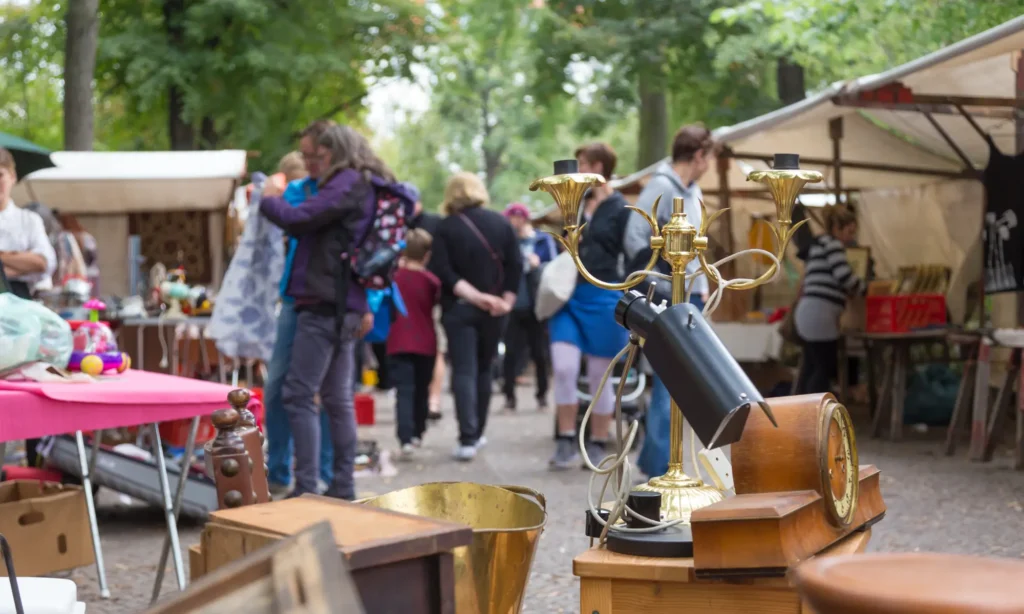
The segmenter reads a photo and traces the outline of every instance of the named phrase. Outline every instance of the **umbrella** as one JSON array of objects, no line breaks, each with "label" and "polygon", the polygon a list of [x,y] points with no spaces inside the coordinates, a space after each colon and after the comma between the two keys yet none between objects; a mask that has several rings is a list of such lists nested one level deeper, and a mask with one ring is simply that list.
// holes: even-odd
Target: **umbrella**
[{"label": "umbrella", "polygon": [[19,177],[24,177],[34,171],[55,166],[50,157],[50,151],[40,146],[21,138],[6,133],[0,132],[0,146],[10,151],[14,159]]}]

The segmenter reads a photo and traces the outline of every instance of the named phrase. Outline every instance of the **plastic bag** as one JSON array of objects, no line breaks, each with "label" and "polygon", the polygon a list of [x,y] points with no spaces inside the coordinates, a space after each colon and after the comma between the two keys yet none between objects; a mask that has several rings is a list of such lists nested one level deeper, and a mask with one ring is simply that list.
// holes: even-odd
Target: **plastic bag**
[{"label": "plastic bag", "polygon": [[41,304],[19,298],[10,293],[0,294],[0,372],[15,368],[33,362],[42,362],[62,368],[67,367],[73,347],[72,334],[69,324],[55,313]]}]

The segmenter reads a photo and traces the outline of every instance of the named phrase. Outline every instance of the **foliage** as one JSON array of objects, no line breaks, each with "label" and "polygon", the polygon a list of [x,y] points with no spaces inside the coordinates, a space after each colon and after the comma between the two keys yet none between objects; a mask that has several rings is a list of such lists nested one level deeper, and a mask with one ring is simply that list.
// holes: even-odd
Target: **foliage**
[{"label": "foliage", "polygon": [[708,43],[716,48],[716,66],[721,70],[746,71],[751,79],[770,80],[776,59],[785,57],[805,68],[808,87],[816,89],[836,80],[856,77],[894,67],[1023,14],[1024,0],[1003,0],[999,2],[965,2],[959,0],[799,0],[748,0],[736,6],[721,8],[712,14],[711,20],[718,28],[709,33]]},{"label": "foliage", "polygon": [[31,5],[0,4],[0,130],[22,137],[50,148],[60,148],[63,138],[62,110],[60,97],[64,38],[62,18],[54,13],[52,4],[40,3]]},{"label": "foliage", "polygon": [[293,145],[295,132],[315,117],[359,117],[366,78],[406,74],[413,47],[427,30],[421,6],[410,0],[327,2],[317,0],[168,0],[158,3],[133,0],[107,0],[102,4],[100,58],[97,77],[102,92],[119,95],[128,114],[145,116],[150,126],[159,114],[167,115],[171,88],[182,92],[184,121],[197,129],[206,121],[197,144],[203,147],[226,146],[257,149],[274,159]]},{"label": "foliage", "polygon": [[[673,125],[700,120],[711,126],[729,124],[769,110],[773,104],[762,84],[734,71],[716,69],[712,62],[713,50],[705,40],[712,11],[732,3],[725,0],[694,0],[684,3],[672,0],[584,0],[577,2],[552,2],[542,11],[543,17],[532,41],[545,51],[539,56],[537,90],[540,100],[550,100],[561,95],[562,91],[574,92],[586,87],[594,93],[595,109],[586,119],[592,122],[597,109],[604,110],[606,122],[612,122],[626,109],[636,105],[638,81],[645,78],[669,92]],[[583,84],[576,83],[581,63],[593,69],[593,77]]]}]

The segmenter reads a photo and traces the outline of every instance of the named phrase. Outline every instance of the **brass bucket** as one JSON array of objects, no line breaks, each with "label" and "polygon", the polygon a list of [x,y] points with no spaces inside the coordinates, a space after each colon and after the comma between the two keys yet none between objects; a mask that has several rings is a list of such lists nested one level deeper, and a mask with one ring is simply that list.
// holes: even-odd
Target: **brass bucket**
[{"label": "brass bucket", "polygon": [[454,549],[456,596],[456,613],[461,614],[519,614],[536,546],[546,520],[546,501],[542,494],[529,488],[517,486],[496,486],[462,482],[440,482],[424,484],[361,500],[365,505],[469,525],[474,533],[471,545]]}]

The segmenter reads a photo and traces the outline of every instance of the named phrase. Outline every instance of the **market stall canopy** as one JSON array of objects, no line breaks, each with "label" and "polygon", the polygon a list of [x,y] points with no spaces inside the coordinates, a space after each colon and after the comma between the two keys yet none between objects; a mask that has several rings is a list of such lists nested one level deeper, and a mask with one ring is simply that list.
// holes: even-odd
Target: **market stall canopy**
[{"label": "market stall canopy", "polygon": [[212,151],[120,152],[54,152],[51,156],[56,167],[37,171],[26,176],[14,189],[13,198],[20,206],[36,200],[65,214],[118,214],[144,212],[224,209],[231,199],[234,189],[246,171],[246,152],[242,150]]},{"label": "market stall canopy", "polygon": [[[1024,45],[1024,17],[1020,17],[886,72],[835,84],[809,98],[745,122],[713,131],[716,142],[726,147],[735,160],[730,166],[728,180],[730,191],[760,190],[760,186],[745,182],[749,171],[767,168],[767,162],[776,151],[800,153],[803,167],[823,171],[826,183],[808,188],[833,187],[832,169],[833,153],[832,129],[841,129],[842,189],[859,190],[916,186],[944,178],[973,176],[973,169],[984,167],[988,157],[988,146],[981,133],[988,133],[1003,152],[1016,152],[1014,117],[1022,102],[1016,99],[1017,68]],[[639,183],[654,171],[655,165],[611,183],[619,188]],[[720,175],[712,169],[700,181],[701,188],[708,194],[719,191]]]}]

